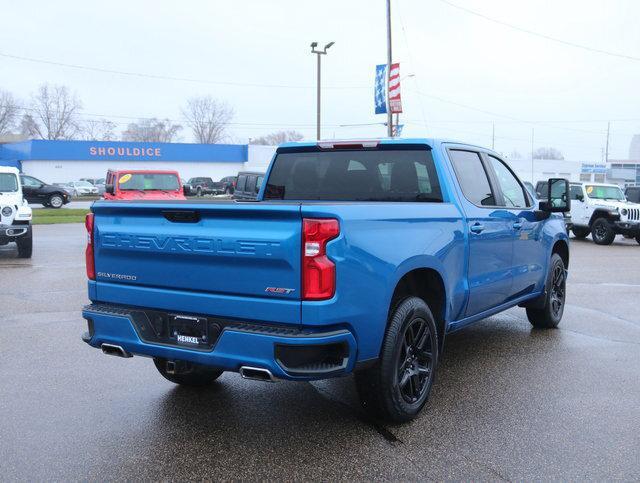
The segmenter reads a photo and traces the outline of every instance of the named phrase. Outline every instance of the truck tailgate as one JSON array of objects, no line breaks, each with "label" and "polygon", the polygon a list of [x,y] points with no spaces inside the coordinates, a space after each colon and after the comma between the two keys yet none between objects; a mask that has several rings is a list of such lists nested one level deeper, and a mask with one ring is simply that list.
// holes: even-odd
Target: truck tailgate
[{"label": "truck tailgate", "polygon": [[[205,202],[140,203],[100,202],[94,204],[95,222],[94,240],[97,293],[100,299],[100,285],[152,289],[157,294],[183,292],[200,296],[213,295],[229,296],[236,299],[245,297],[294,301],[299,300],[301,279],[300,272],[301,223],[300,206],[296,203],[241,203],[224,201],[215,203]],[[121,290],[115,291],[105,290],[105,293],[126,293]],[[189,307],[173,307],[186,311]]]}]

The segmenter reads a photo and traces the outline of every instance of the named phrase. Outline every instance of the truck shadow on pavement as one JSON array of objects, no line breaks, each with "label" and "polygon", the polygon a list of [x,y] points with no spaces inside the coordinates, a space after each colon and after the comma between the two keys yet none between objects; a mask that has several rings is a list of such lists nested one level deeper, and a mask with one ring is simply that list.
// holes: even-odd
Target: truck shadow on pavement
[{"label": "truck shadow on pavement", "polygon": [[[224,374],[214,386],[205,390],[166,386],[167,390],[157,401],[153,419],[119,436],[119,448],[102,461],[110,461],[110,477],[177,478],[254,478],[260,476],[299,478],[410,476],[417,477],[417,473],[389,474],[381,461],[375,462],[378,451],[401,450],[419,437],[421,452],[461,432],[454,422],[467,419],[470,405],[475,419],[495,418],[495,408],[510,403],[514,394],[531,385],[529,367],[539,354],[552,352],[562,345],[560,331],[533,331],[526,322],[508,312],[447,338],[445,350],[430,400],[420,416],[411,423],[399,426],[389,426],[372,419],[360,408],[351,377],[310,383],[284,382],[273,384],[246,381],[231,373]],[[344,461],[367,461],[369,467],[364,473],[344,467]],[[295,461],[287,472],[274,468],[274,462]],[[514,375],[514,366],[525,369],[526,373]],[[100,475],[104,469],[93,467],[92,476]]]}]

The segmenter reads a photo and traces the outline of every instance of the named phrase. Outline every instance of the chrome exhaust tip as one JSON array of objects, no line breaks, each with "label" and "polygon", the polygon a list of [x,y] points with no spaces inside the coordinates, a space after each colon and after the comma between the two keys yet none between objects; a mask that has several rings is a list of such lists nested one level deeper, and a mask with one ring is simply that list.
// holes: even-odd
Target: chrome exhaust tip
[{"label": "chrome exhaust tip", "polygon": [[109,355],[125,358],[133,357],[133,355],[125,350],[121,346],[105,343],[101,344],[101,349],[104,354]]},{"label": "chrome exhaust tip", "polygon": [[273,375],[268,369],[248,366],[240,366],[239,372],[242,378],[250,380],[257,380],[267,382],[276,382],[277,380]]}]

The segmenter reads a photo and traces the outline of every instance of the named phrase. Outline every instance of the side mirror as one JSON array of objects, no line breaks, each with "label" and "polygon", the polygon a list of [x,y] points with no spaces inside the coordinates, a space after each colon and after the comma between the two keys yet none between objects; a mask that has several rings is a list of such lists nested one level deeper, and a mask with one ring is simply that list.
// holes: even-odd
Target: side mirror
[{"label": "side mirror", "polygon": [[106,184],[105,187],[105,192],[113,195],[115,192],[114,185],[112,184]]},{"label": "side mirror", "polygon": [[566,212],[570,211],[571,205],[569,180],[560,178],[551,178],[548,182],[547,202],[541,202],[540,207],[543,211],[550,212]]},{"label": "side mirror", "polygon": [[576,200],[579,201],[583,202],[584,200],[584,195],[582,194],[577,194],[576,196]]}]

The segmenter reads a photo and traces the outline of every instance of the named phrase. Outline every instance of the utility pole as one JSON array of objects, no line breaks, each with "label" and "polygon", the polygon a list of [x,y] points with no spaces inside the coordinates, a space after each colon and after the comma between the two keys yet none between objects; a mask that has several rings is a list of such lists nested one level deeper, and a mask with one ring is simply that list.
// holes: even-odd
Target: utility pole
[{"label": "utility pole", "polygon": [[386,0],[387,26],[387,63],[386,72],[387,76],[386,91],[387,115],[387,127],[388,137],[393,137],[393,120],[390,103],[389,94],[389,88],[392,59],[392,46],[391,23],[391,0]]},{"label": "utility pole", "polygon": [[531,180],[532,186],[534,183],[534,128],[532,128],[531,133],[531,171],[532,169],[531,176]]},{"label": "utility pole", "polygon": [[610,122],[608,122],[607,125],[606,147],[605,150],[605,163],[608,163],[609,149],[610,128]]},{"label": "utility pole", "polygon": [[321,138],[321,55],[327,55],[327,49],[331,47],[335,42],[330,42],[324,46],[323,50],[316,49],[318,42],[311,42],[312,53],[317,54],[317,130],[317,139],[320,140]]}]

